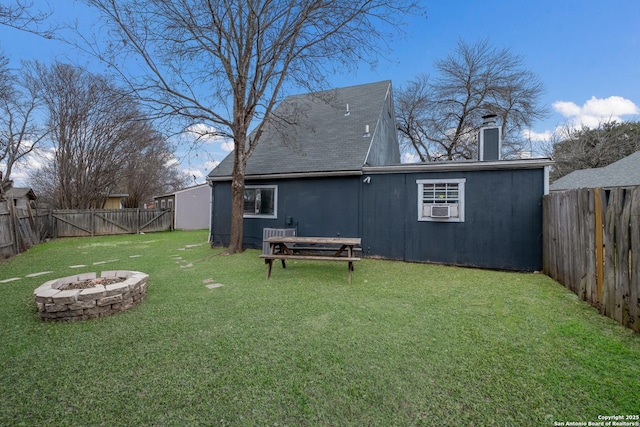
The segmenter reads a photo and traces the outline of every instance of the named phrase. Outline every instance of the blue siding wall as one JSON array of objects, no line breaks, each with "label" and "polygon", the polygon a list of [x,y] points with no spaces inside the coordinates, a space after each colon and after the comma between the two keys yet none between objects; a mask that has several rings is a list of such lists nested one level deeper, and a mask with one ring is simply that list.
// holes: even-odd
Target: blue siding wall
[{"label": "blue siding wall", "polygon": [[[515,170],[371,175],[371,184],[363,190],[363,247],[368,254],[409,261],[430,262],[491,268],[534,271],[542,268],[542,198],[544,191],[544,169],[530,170]],[[465,178],[465,221],[460,223],[418,221],[418,187],[416,179],[448,179]]]},{"label": "blue siding wall", "polygon": [[[360,237],[359,211],[360,203],[360,177],[338,177],[334,178],[317,178],[247,181],[245,185],[278,185],[277,218],[244,218],[244,242],[247,247],[259,248],[262,244],[263,228],[296,228],[300,236],[327,236]],[[213,243],[219,245],[227,245],[229,241],[231,212],[230,197],[230,183],[225,182],[214,184],[214,207],[212,215],[213,225]]]},{"label": "blue siding wall", "polygon": [[[542,199],[544,192],[544,170],[540,168],[485,171],[425,172],[378,174],[348,177],[266,180],[247,184],[278,185],[278,215],[277,219],[246,218],[244,223],[245,243],[248,247],[260,247],[262,242],[262,229],[266,227],[281,228],[296,228],[300,236],[328,236],[361,237],[364,255],[418,262],[430,262],[500,269],[532,271],[542,269]],[[416,179],[448,179],[465,178],[465,221],[460,223],[418,221],[418,187]],[[212,216],[213,243],[227,245],[229,240],[230,208],[230,183],[216,183],[213,189],[214,199]],[[362,182],[366,176],[370,176],[370,183]]]}]

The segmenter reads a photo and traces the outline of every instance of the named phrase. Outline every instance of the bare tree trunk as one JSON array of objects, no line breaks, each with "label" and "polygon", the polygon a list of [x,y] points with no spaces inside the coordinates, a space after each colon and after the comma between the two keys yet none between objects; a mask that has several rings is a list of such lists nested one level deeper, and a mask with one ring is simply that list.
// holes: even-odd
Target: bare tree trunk
[{"label": "bare tree trunk", "polygon": [[[234,150],[234,165],[232,177],[231,190],[232,205],[230,239],[229,246],[227,252],[231,254],[243,252],[243,228],[244,220],[243,215],[244,205],[245,167],[246,163],[244,150]],[[244,146],[244,141],[240,144],[236,144],[236,146]]]}]

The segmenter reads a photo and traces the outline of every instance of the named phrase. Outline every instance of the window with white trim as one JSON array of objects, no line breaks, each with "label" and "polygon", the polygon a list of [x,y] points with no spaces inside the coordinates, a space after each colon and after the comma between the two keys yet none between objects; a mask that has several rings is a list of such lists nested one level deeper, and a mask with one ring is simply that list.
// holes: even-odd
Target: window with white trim
[{"label": "window with white trim", "polygon": [[277,186],[246,186],[244,193],[243,212],[245,218],[257,217],[266,218],[277,218]]},{"label": "window with white trim", "polygon": [[465,198],[464,194],[466,179],[444,179],[440,180],[417,180],[418,190],[418,221],[453,222],[464,222],[464,202]]}]

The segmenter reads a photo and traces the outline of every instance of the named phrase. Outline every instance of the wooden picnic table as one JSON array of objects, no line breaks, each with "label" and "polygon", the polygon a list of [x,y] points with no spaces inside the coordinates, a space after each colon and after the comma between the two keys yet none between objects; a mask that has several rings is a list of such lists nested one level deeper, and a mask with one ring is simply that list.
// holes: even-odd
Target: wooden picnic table
[{"label": "wooden picnic table", "polygon": [[269,253],[260,255],[268,265],[267,276],[267,280],[270,277],[273,263],[276,259],[281,260],[283,268],[286,268],[286,260],[344,261],[348,263],[348,281],[350,285],[352,280],[353,263],[361,259],[354,254],[360,252],[361,238],[327,237],[308,237],[274,236],[264,240],[270,244]]}]

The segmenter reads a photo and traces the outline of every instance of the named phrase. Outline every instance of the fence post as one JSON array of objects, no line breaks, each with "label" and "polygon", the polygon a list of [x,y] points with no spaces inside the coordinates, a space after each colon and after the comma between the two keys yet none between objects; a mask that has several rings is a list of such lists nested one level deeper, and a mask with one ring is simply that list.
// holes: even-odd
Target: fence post
[{"label": "fence post", "polygon": [[595,226],[595,240],[596,262],[596,273],[597,295],[597,303],[601,303],[604,278],[604,260],[603,229],[602,207],[601,194],[601,189],[596,187],[594,196]]}]

